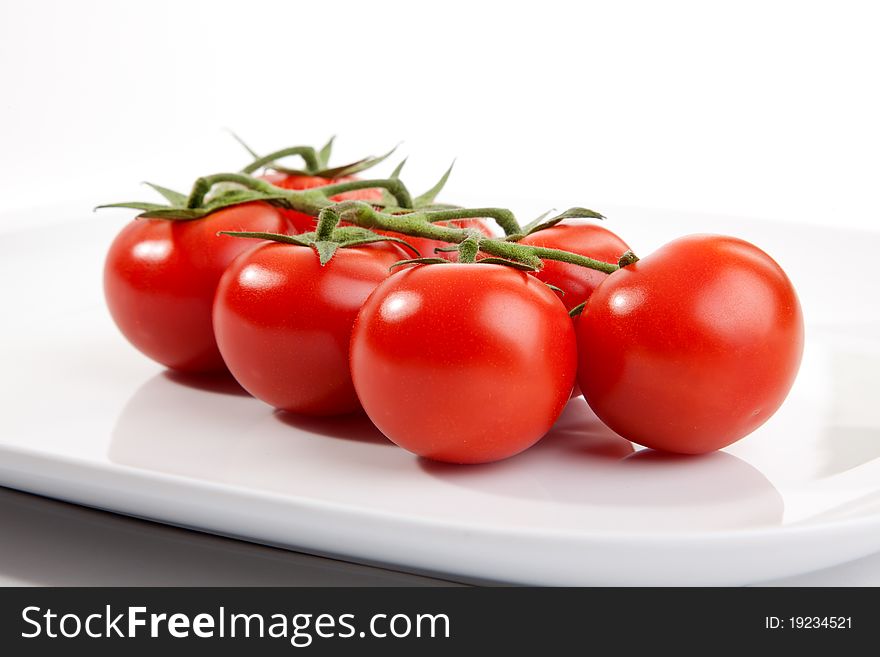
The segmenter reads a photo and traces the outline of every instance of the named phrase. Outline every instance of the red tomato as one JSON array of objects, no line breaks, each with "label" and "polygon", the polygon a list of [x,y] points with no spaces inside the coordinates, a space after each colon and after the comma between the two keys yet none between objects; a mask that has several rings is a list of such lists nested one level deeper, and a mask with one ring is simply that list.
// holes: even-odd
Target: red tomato
[{"label": "red tomato", "polygon": [[396,273],[377,288],[359,312],[351,340],[351,370],[355,388],[368,417],[392,441],[411,452],[434,460],[458,463],[478,463],[494,461],[514,455],[534,444],[549,430],[567,403],[575,376],[576,350],[573,325],[557,295],[534,277],[502,265],[470,264],[421,265]]},{"label": "red tomato", "polygon": [[237,255],[253,246],[249,241],[218,238],[217,232],[223,230],[270,232],[287,232],[290,225],[274,207],[260,203],[249,203],[220,210],[201,219],[178,221],[158,219],[138,219],[125,226],[111,245],[104,268],[104,290],[110,313],[121,331],[132,344],[150,358],[172,369],[190,372],[224,372],[225,367],[215,342],[211,321],[211,309],[216,286],[225,268]]},{"label": "red tomato", "polygon": [[[454,245],[450,243],[431,239],[400,234],[389,231],[373,230],[377,233],[402,239],[419,251],[421,257],[439,257],[454,262],[458,261],[458,253],[454,251],[445,251],[435,252],[435,248],[444,248]],[[462,229],[472,228],[477,230],[488,237],[495,235],[485,219],[475,218],[436,222],[437,225]],[[416,257],[410,251],[410,257]]]},{"label": "red tomato", "polygon": [[[340,183],[358,180],[356,176],[348,176],[332,179],[317,176],[295,175],[273,172],[258,177],[278,187],[294,190],[302,190],[325,186],[331,184]],[[296,233],[303,233],[315,230],[317,218],[291,209],[281,209],[282,214],[293,224]],[[347,200],[378,201],[382,199],[382,189],[364,189],[346,192],[334,196],[330,199],[337,202]]]},{"label": "red tomato", "polygon": [[602,421],[621,436],[645,446],[666,451],[697,454],[719,449],[749,434],[767,420],[783,402],[796,376],[803,348],[803,318],[794,288],[778,264],[754,245],[732,237],[697,235],[677,239],[641,260],[610,275],[592,294],[577,326],[579,357],[579,382],[587,401]]},{"label": "red tomato", "polygon": [[[538,231],[521,239],[520,244],[565,250],[601,261],[616,264],[620,256],[629,250],[629,246],[614,233],[586,219],[567,219],[554,226]],[[545,260],[543,268],[534,274],[541,280],[560,288],[566,293],[561,298],[566,307],[570,310],[586,300],[597,286],[608,276],[602,272],[577,265],[551,260]]]},{"label": "red tomato", "polygon": [[214,308],[214,328],[220,350],[232,374],[248,392],[277,408],[300,414],[327,415],[349,413],[359,408],[349,371],[348,352],[352,326],[358,311],[370,292],[389,275],[389,266],[407,256],[391,243],[375,243],[358,247],[340,248],[329,262],[321,266],[316,252],[310,247],[269,242],[262,244],[235,260],[224,274],[218,287]]},{"label": "red tomato", "polygon": [[[620,256],[629,250],[629,246],[615,234],[589,220],[573,218],[564,220],[552,227],[538,231],[523,238],[520,242],[528,245],[567,250],[584,256],[611,263],[617,263]],[[569,310],[587,300],[594,290],[608,276],[602,272],[577,265],[551,260],[545,260],[543,268],[533,274],[541,280],[563,290],[562,301]],[[582,394],[576,382],[570,396],[574,398]],[[577,315],[573,321],[577,322]]]}]

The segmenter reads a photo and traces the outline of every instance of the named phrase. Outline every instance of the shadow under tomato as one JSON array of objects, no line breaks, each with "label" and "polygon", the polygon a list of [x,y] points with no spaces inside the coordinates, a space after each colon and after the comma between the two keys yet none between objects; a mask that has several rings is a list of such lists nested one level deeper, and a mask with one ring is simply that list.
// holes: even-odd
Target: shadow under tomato
[{"label": "shadow under tomato", "polygon": [[286,425],[324,437],[391,446],[396,446],[389,439],[382,434],[361,410],[347,415],[322,417],[300,415],[277,409],[274,413],[275,418]]},{"label": "shadow under tomato", "polygon": [[229,373],[209,374],[193,374],[167,369],[161,375],[166,379],[180,385],[206,392],[225,395],[246,396],[251,396]]},{"label": "shadow under tomato", "polygon": [[724,451],[698,456],[673,455],[649,450],[635,451],[633,445],[613,432],[598,420],[583,399],[573,399],[552,430],[534,447],[505,461],[479,466],[459,466],[419,460],[425,473],[450,483],[484,493],[527,500],[556,502],[581,506],[613,526],[624,526],[636,529],[656,528],[671,529],[714,529],[777,525],[782,522],[783,504],[781,496],[763,474],[749,464]]}]

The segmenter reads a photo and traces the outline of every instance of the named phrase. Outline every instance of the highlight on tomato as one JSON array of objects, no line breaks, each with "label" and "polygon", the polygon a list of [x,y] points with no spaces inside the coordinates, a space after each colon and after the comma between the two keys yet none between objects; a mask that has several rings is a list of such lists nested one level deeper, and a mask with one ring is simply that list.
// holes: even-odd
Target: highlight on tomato
[{"label": "highlight on tomato", "polygon": [[723,448],[754,431],[771,417],[787,396],[799,368],[804,342],[803,318],[797,295],[787,275],[769,255],[750,243],[737,238],[713,235],[692,235],[672,241],[655,252],[609,275],[592,293],[578,322],[579,382],[585,398],[599,418],[622,437],[650,448],[693,455]]},{"label": "highlight on tomato", "polygon": [[566,406],[575,376],[576,360],[575,338],[571,320],[555,292],[534,277],[506,265],[477,263],[417,265],[397,272],[377,287],[359,311],[352,335],[350,361],[355,390],[369,418],[392,441],[415,454],[434,460],[456,463],[484,463],[511,457],[535,443],[546,433]]}]

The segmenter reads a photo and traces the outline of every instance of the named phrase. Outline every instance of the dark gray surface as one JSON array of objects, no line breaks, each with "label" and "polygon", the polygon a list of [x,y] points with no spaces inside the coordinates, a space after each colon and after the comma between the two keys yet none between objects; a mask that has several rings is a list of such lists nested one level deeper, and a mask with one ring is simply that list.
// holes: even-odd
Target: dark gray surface
[{"label": "dark gray surface", "polygon": [[163,525],[78,506],[0,487],[0,585],[73,586],[434,586],[455,586],[452,582],[298,553]]},{"label": "dark gray surface", "polygon": [[[43,586],[365,586],[457,586],[454,582],[298,553],[163,525],[82,507],[0,487],[0,586],[30,585]],[[880,586],[880,557],[879,553],[840,566],[761,584],[771,586]]]}]

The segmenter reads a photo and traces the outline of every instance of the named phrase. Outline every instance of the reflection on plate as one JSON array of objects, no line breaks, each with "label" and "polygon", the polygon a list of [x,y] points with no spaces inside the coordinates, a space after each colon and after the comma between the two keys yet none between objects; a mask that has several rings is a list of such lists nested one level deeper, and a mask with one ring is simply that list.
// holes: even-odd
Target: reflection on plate
[{"label": "reflection on plate", "polygon": [[273,411],[243,394],[241,389],[232,379],[194,377],[164,372],[146,382],[125,406],[114,429],[108,458],[115,463],[187,476],[216,479],[221,472],[223,481],[295,494],[309,494],[302,483],[316,474],[326,479],[341,468],[361,468],[362,486],[371,489],[390,476],[418,484],[422,474],[458,489],[455,496],[442,487],[450,501],[470,492],[481,494],[480,505],[487,510],[519,500],[559,516],[558,504],[586,528],[660,532],[749,528],[777,525],[783,520],[783,498],[760,472],[734,455],[720,452],[699,456],[676,456],[645,450],[636,452],[633,445],[602,425],[581,397],[571,401],[553,430],[535,446],[516,457],[493,464],[469,466],[442,464],[411,456],[388,441],[362,413],[335,418],[311,418]]},{"label": "reflection on plate", "polygon": [[611,431],[596,418],[583,399],[571,401],[554,429],[534,447],[517,458],[493,465],[464,468],[423,460],[421,465],[429,474],[464,487],[504,497],[546,499],[562,504],[588,505],[597,509],[595,527],[627,527],[632,530],[661,531],[744,528],[780,525],[783,517],[783,501],[776,489],[758,470],[731,454],[718,452],[697,456],[672,455],[648,450],[634,451],[633,445]]},{"label": "reflection on plate", "polygon": [[877,274],[869,259],[852,259],[833,276],[814,265],[826,253],[845,253],[854,242],[866,252],[880,251],[880,236],[723,219],[681,218],[658,212],[617,210],[612,216],[626,225],[631,244],[643,253],[670,235],[709,230],[738,234],[759,244],[778,259],[799,289],[807,325],[807,344],[801,372],[788,400],[773,418],[752,435],[722,452],[701,457],[671,457],[640,450],[603,427],[580,398],[570,403],[557,426],[537,446],[507,461],[483,466],[453,467],[423,461],[388,442],[362,414],[334,419],[310,419],[279,413],[245,394],[232,380],[191,378],[162,372],[124,343],[106,313],[100,294],[101,256],[117,227],[108,219],[9,235],[0,244],[0,275],[18,283],[7,291],[9,312],[0,326],[0,356],[5,367],[0,390],[5,403],[0,436],[0,484],[151,519],[349,559],[470,578],[545,584],[717,584],[754,582],[830,566],[880,549],[880,304],[877,300]]}]

